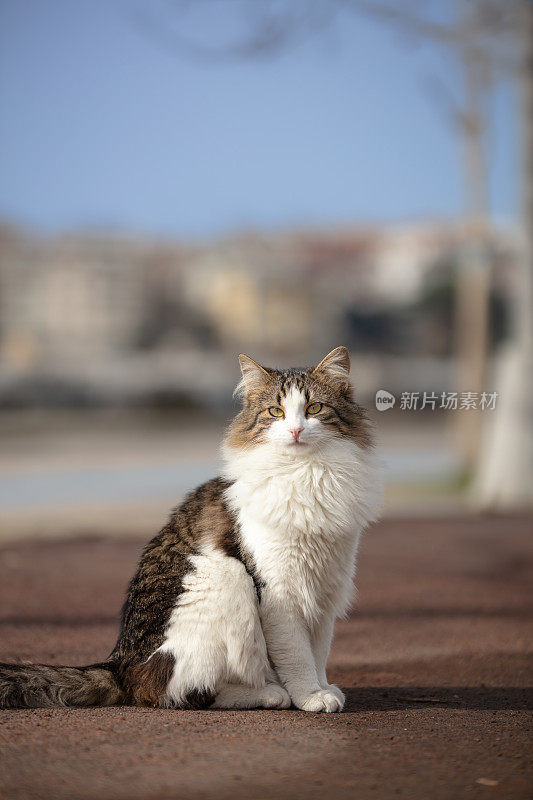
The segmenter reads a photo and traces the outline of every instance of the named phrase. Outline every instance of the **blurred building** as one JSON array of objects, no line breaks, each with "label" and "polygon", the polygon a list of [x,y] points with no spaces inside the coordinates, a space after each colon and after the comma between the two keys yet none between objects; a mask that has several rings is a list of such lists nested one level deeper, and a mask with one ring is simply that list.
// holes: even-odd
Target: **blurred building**
[{"label": "blurred building", "polygon": [[[428,224],[243,234],[208,242],[184,243],[99,233],[46,237],[5,227],[0,232],[0,387],[3,403],[30,402],[36,397],[94,401],[140,399],[151,394],[217,392],[234,379],[226,368],[236,353],[246,349],[256,356],[304,363],[342,341],[358,354],[447,357],[451,350],[454,274],[469,239],[462,225]],[[511,287],[518,243],[512,231],[499,230],[490,235],[489,260],[493,272],[495,328],[505,327],[501,312]]]}]

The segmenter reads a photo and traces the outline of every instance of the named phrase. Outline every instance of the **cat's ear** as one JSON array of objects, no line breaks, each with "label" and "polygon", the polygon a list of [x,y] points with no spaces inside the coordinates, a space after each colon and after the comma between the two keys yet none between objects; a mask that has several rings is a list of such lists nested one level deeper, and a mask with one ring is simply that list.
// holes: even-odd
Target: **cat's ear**
[{"label": "cat's ear", "polygon": [[339,346],[328,353],[313,370],[314,373],[319,373],[330,379],[340,380],[344,382],[349,382],[350,362],[349,354],[347,348],[343,346]]},{"label": "cat's ear", "polygon": [[238,359],[242,375],[242,379],[236,388],[235,395],[242,395],[247,392],[261,387],[270,377],[270,371],[266,368],[262,366],[245,354],[239,354]]}]

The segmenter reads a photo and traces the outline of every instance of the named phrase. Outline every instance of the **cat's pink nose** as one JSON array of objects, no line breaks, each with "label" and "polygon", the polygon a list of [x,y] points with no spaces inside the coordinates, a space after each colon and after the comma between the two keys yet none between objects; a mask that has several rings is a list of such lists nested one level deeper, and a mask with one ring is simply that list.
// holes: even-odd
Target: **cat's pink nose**
[{"label": "cat's pink nose", "polygon": [[300,428],[296,429],[291,429],[290,431],[296,443],[299,441],[299,437],[301,433],[303,430],[303,428]]}]

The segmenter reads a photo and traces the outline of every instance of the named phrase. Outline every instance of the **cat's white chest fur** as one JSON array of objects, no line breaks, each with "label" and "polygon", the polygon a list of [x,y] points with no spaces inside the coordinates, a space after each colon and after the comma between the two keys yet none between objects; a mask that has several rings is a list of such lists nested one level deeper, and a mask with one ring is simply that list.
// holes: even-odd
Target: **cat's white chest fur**
[{"label": "cat's white chest fur", "polygon": [[350,599],[356,550],[360,532],[377,514],[380,504],[380,491],[374,456],[351,441],[334,439],[318,451],[294,455],[263,448],[253,451],[226,451],[226,476],[234,482],[226,494],[228,502],[237,515],[243,544],[254,559],[260,578],[267,586],[270,596],[299,609],[309,623],[316,621],[327,610],[336,616],[343,613]]}]

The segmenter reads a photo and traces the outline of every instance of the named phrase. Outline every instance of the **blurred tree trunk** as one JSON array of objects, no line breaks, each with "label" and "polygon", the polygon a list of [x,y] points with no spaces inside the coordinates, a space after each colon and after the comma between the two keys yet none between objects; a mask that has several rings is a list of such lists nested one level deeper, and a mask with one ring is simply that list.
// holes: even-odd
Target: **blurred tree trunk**
[{"label": "blurred tree trunk", "polygon": [[497,378],[499,401],[496,411],[485,420],[485,435],[472,497],[475,506],[480,508],[504,509],[533,506],[533,335],[533,2],[522,0],[520,35],[522,39],[522,55],[520,66],[522,171],[522,247],[513,317],[512,339],[502,353]]},{"label": "blurred tree trunk", "polygon": [[[462,130],[464,155],[463,160],[464,187],[466,198],[466,229],[456,281],[455,335],[457,359],[457,390],[482,393],[486,374],[490,273],[488,239],[489,223],[488,181],[484,150],[486,127],[484,107],[488,90],[489,77],[486,64],[475,55],[470,45],[465,45],[462,55],[462,65],[465,90],[465,108],[459,118]],[[459,410],[454,419],[456,426],[456,446],[461,454],[464,465],[470,469],[475,467],[480,447],[481,421],[479,413]]]}]

